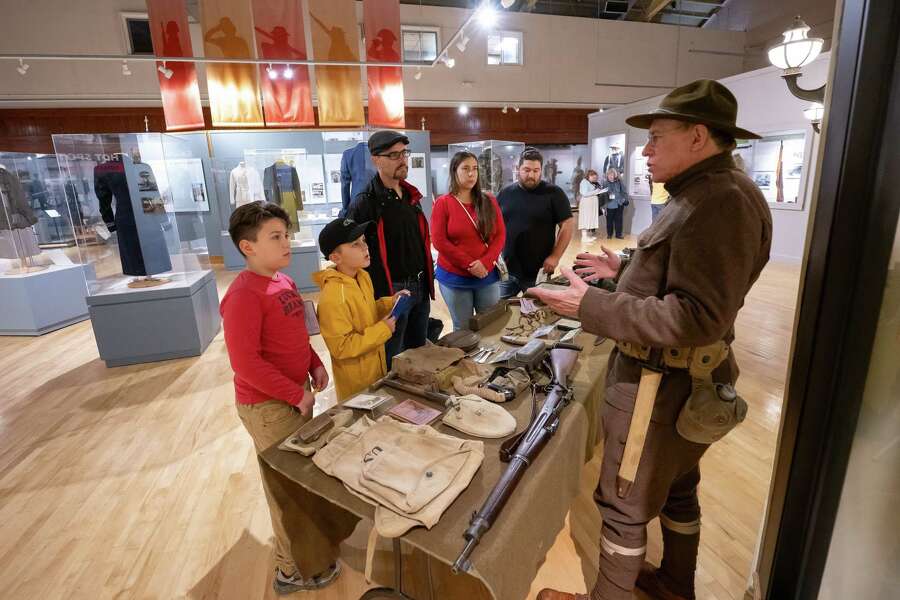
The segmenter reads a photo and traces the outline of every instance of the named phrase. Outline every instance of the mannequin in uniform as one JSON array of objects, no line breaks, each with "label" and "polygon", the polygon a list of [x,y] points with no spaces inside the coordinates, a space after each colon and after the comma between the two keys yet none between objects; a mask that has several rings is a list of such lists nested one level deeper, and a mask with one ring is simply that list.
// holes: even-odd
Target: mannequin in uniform
[{"label": "mannequin in uniform", "polygon": [[19,178],[0,164],[0,202],[2,206],[0,213],[0,258],[17,259],[22,260],[22,267],[7,272],[7,274],[19,274],[46,268],[29,266],[27,259],[40,253],[32,227],[38,220],[30,207]]},{"label": "mannequin in uniform", "polygon": [[299,227],[299,221],[298,212],[303,210],[303,202],[299,177],[297,171],[292,164],[279,159],[272,165],[266,168],[264,173],[263,184],[266,201],[275,203],[281,206],[288,214],[292,225],[293,231],[297,231]]}]

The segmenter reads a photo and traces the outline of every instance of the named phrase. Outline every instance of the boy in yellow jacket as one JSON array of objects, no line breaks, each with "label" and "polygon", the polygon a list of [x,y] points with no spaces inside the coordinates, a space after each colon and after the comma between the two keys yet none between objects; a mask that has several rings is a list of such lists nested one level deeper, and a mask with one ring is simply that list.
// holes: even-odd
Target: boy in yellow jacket
[{"label": "boy in yellow jacket", "polygon": [[392,337],[397,320],[389,314],[399,295],[410,293],[404,289],[393,296],[375,299],[372,282],[365,269],[370,263],[370,257],[364,234],[372,222],[357,223],[350,219],[336,219],[324,227],[319,237],[320,251],[336,265],[313,274],[312,279],[322,290],[319,298],[318,315],[321,333],[332,357],[333,375],[338,401],[342,401],[363,390],[386,374],[386,360],[384,344]]}]

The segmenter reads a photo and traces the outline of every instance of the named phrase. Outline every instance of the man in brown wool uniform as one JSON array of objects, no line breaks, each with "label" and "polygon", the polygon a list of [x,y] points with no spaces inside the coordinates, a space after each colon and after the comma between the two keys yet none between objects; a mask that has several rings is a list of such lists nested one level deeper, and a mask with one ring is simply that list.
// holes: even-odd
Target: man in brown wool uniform
[{"label": "man in brown wool uniform", "polygon": [[[747,408],[732,389],[739,373],[730,346],[734,338],[734,321],[747,293],[769,258],[772,222],[766,199],[731,158],[736,139],[756,139],[760,136],[737,127],[737,100],[725,86],[705,79],[673,90],[653,112],[628,118],[627,124],[650,131],[643,153],[654,181],[663,182],[672,199],[654,224],[640,235],[634,255],[627,265],[611,252],[599,256],[579,255],[578,275],[564,269],[572,284],[564,291],[531,290],[558,313],[580,318],[585,331],[618,341],[610,358],[602,416],[605,438],[601,475],[595,494],[603,519],[598,581],[589,596],[546,589],[539,593],[538,600],[630,600],[636,585],[655,599],[695,599],[694,581],[700,532],[700,509],[696,490],[700,480],[699,461],[710,444],[743,418]],[[664,550],[660,568],[644,562],[647,540],[646,525],[657,516],[661,520]],[[616,278],[615,292],[588,286],[584,279]]]}]

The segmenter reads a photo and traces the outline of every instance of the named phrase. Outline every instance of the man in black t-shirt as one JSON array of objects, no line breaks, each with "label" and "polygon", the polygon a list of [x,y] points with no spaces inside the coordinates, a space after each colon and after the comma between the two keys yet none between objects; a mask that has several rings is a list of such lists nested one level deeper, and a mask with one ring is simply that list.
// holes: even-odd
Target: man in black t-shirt
[{"label": "man in black t-shirt", "polygon": [[552,277],[573,235],[574,223],[569,202],[565,192],[557,186],[541,180],[543,157],[535,148],[526,148],[521,155],[518,164],[518,182],[505,187],[498,195],[498,202],[501,208],[506,228],[506,239],[503,255],[509,270],[509,279],[500,283],[502,298],[511,298],[533,286],[540,270]]},{"label": "man in black t-shirt", "polygon": [[352,202],[347,212],[347,217],[359,223],[372,222],[365,236],[371,260],[367,270],[372,280],[375,298],[389,296],[404,289],[409,290],[415,302],[407,314],[398,318],[393,335],[385,345],[387,368],[390,369],[393,356],[407,349],[423,346],[426,342],[431,300],[434,296],[433,267],[429,227],[420,203],[423,194],[406,180],[408,174],[409,138],[397,131],[378,131],[369,138],[368,145],[377,172],[367,186]]}]

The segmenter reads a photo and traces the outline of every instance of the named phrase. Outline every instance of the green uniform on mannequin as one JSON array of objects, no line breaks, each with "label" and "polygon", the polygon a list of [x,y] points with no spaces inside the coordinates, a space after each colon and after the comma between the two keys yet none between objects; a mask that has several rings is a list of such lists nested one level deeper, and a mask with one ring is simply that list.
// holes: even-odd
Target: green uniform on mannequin
[{"label": "green uniform on mannequin", "polygon": [[[589,596],[547,589],[539,593],[538,600],[630,600],[636,585],[654,598],[673,600],[695,598],[694,579],[701,526],[697,489],[700,479],[699,461],[710,445],[689,441],[680,435],[675,422],[693,390],[692,368],[674,366],[669,359],[680,349],[689,351],[716,344],[726,348],[734,340],[734,321],[747,293],[768,260],[772,233],[771,215],[763,195],[730,157],[735,138],[752,139],[760,137],[736,126],[737,101],[728,89],[715,81],[701,80],[672,91],[652,113],[627,118],[628,125],[650,130],[644,152],[654,182],[664,183],[671,197],[666,209],[640,237],[633,257],[624,273],[616,254],[578,255],[577,273],[564,269],[572,284],[564,291],[531,290],[560,314],[579,317],[585,330],[620,342],[610,358],[602,417],[605,440],[600,479],[594,496],[602,515],[598,580]],[[664,550],[659,569],[645,562],[647,523],[658,517],[661,521]],[[648,410],[640,411],[652,360],[638,355],[644,351],[663,360],[667,366],[656,390],[650,389]],[[733,353],[726,352],[711,374],[712,382],[735,385],[738,373]],[[587,285],[586,281],[619,277],[615,292]],[[637,453],[625,452],[632,444],[635,423],[642,423],[646,436],[637,436]],[[635,467],[631,477],[622,477],[628,464]]]}]

